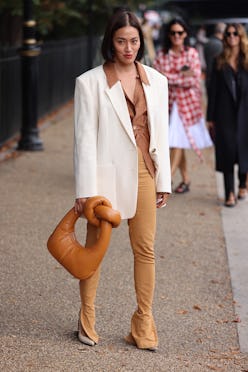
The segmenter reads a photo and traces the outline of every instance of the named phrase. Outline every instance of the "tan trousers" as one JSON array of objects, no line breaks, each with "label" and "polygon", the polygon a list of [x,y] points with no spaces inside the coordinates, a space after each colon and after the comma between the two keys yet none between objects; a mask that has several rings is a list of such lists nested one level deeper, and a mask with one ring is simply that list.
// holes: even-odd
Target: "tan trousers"
[{"label": "tan trousers", "polygon": [[[126,339],[128,342],[136,344],[138,348],[144,348],[155,347],[159,344],[155,325],[152,313],[152,307],[155,279],[155,269],[154,244],[156,225],[156,195],[154,179],[150,175],[144,163],[142,155],[139,149],[138,153],[139,155],[139,182],[137,208],[135,216],[128,220],[130,240],[134,257],[134,278],[137,304],[137,308],[132,317],[131,324],[131,331],[129,335]],[[80,293],[82,305],[81,310],[81,320],[82,326],[87,336],[97,343],[98,341],[98,336],[95,330],[95,312],[94,303],[99,279],[100,269],[100,267],[89,279],[80,281]],[[86,246],[92,245],[95,241],[97,236],[97,228],[88,224]]]}]

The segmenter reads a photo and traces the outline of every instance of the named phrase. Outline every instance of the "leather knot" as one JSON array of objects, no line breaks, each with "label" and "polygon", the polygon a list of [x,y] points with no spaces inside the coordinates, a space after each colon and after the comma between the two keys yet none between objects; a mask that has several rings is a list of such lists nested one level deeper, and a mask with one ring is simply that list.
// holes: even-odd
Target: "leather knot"
[{"label": "leather knot", "polygon": [[97,227],[100,227],[101,221],[102,220],[109,222],[112,226],[114,228],[118,227],[120,223],[121,219],[120,214],[118,211],[112,209],[112,206],[109,200],[101,196],[96,196],[88,199],[87,200],[84,206],[84,214],[89,223]]}]

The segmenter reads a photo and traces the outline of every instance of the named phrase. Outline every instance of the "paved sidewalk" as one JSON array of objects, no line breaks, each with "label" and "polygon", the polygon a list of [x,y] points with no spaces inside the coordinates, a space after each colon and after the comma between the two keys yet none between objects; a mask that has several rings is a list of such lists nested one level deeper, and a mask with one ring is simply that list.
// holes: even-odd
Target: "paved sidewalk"
[{"label": "paved sidewalk", "polygon": [[[65,371],[71,372],[140,371],[169,372],[248,371],[248,357],[246,344],[240,351],[238,329],[244,323],[235,297],[239,289],[236,280],[233,295],[231,279],[234,271],[229,269],[227,248],[225,216],[231,220],[244,210],[247,214],[246,202],[235,210],[224,211],[218,200],[212,148],[204,152],[205,162],[201,165],[193,153],[188,153],[191,171],[191,192],[184,195],[172,195],[167,207],[158,212],[158,227],[156,243],[157,271],[157,281],[154,305],[154,314],[158,330],[160,344],[158,353],[142,351],[125,344],[123,337],[129,332],[130,318],[135,306],[135,296],[133,287],[132,256],[129,245],[126,222],[114,230],[110,246],[103,262],[101,280],[97,298],[97,329],[101,337],[100,344],[92,348],[80,344],[76,339],[77,318],[80,305],[77,280],[73,279],[53,258],[47,251],[46,241],[56,224],[74,203],[74,188],[72,154],[73,127],[71,113],[64,118],[54,122],[40,133],[46,150],[36,153],[23,153],[19,156],[0,163],[0,184],[1,206],[0,243],[2,269],[0,273],[1,322],[0,327],[0,366],[3,371]],[[85,221],[77,222],[77,236],[82,241],[85,234]]]},{"label": "paved sidewalk", "polygon": [[[241,321],[237,324],[240,348],[241,351],[248,353],[248,275],[248,229],[247,225],[248,217],[248,198],[244,201],[239,202],[234,209],[222,208],[221,213],[227,253],[233,293],[235,311]],[[223,178],[221,174],[217,174],[216,178],[217,180],[217,184],[218,194],[220,198],[224,199],[223,184]],[[236,182],[238,178],[237,175],[237,168],[236,171]],[[235,185],[238,191],[238,184]]]}]

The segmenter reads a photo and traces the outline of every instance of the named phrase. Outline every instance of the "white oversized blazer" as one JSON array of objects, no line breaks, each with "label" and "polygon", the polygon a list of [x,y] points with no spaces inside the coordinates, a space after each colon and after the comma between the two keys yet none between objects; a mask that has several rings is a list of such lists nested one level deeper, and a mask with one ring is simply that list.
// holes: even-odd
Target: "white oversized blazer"
[{"label": "white oversized blazer", "polygon": [[[136,209],[138,185],[138,156],[136,143],[125,97],[120,81],[109,88],[103,66],[99,66],[79,76],[76,80],[75,93],[75,128],[74,151],[74,165],[76,189],[76,198],[88,197],[98,195],[104,196],[111,201],[113,208],[120,211],[122,219],[130,218],[134,216]],[[149,85],[142,82],[147,104],[149,130],[150,134],[150,144],[149,151],[156,168],[155,182],[157,192],[171,192],[171,180],[168,137],[168,96],[167,79],[153,68],[143,65],[149,81]]]}]

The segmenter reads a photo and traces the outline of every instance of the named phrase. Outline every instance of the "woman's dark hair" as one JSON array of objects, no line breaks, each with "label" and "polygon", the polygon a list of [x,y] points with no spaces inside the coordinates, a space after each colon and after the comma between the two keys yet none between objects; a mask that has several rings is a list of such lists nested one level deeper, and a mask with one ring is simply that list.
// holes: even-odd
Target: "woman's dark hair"
[{"label": "woman's dark hair", "polygon": [[142,59],[144,52],[144,39],[140,23],[138,19],[132,12],[123,10],[118,10],[120,11],[115,12],[110,19],[106,28],[103,40],[101,49],[102,55],[105,61],[114,61],[114,56],[113,37],[115,32],[122,27],[131,26],[137,29],[139,34],[140,42],[140,47],[136,59],[138,61]]},{"label": "woman's dark hair", "polygon": [[166,26],[164,33],[163,50],[165,54],[167,54],[172,45],[170,37],[170,31],[172,26],[176,24],[180,25],[184,30],[187,34],[186,38],[184,40],[184,44],[187,48],[190,44],[189,39],[189,28],[185,21],[181,18],[175,18],[171,20]]}]

